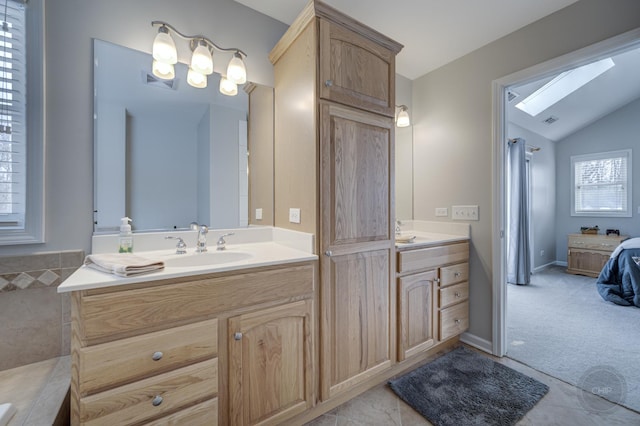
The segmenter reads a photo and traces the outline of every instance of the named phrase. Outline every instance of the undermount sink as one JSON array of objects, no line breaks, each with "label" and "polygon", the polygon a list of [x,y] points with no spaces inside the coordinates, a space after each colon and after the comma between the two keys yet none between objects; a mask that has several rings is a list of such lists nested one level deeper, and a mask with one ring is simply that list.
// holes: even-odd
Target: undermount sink
[{"label": "undermount sink", "polygon": [[213,252],[198,253],[181,255],[177,255],[169,259],[165,259],[164,262],[166,267],[195,267],[213,265],[218,265],[226,263],[231,263],[249,259],[254,256],[250,253],[231,251],[211,251]]}]

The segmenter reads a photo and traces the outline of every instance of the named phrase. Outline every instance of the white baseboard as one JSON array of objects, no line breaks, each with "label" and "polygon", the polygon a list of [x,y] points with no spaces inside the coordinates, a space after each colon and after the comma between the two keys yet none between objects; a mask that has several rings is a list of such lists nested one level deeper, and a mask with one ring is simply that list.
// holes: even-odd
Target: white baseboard
[{"label": "white baseboard", "polygon": [[494,353],[493,352],[493,347],[492,342],[469,333],[465,331],[460,337],[460,341],[490,354]]},{"label": "white baseboard", "polygon": [[555,260],[554,265],[567,267],[568,265],[567,261],[556,261]]}]

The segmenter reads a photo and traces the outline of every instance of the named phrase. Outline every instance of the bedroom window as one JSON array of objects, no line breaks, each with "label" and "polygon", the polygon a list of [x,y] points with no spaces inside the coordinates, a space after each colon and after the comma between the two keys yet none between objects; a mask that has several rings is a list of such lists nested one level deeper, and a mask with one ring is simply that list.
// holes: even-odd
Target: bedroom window
[{"label": "bedroom window", "polygon": [[572,183],[572,216],[628,217],[632,217],[631,204],[631,184],[632,180],[631,171],[631,149],[625,150],[574,156],[571,157]]}]

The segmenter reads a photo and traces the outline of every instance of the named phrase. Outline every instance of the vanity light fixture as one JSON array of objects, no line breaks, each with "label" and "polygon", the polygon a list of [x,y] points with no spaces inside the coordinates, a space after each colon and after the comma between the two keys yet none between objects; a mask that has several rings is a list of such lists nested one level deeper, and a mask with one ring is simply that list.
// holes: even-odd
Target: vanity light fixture
[{"label": "vanity light fixture", "polygon": [[397,105],[396,107],[400,109],[400,110],[397,116],[396,122],[396,126],[399,127],[406,127],[410,126],[410,118],[408,112],[408,107],[405,105]]},{"label": "vanity light fixture", "polygon": [[177,61],[177,50],[173,39],[170,35],[174,34],[185,40],[189,41],[192,54],[187,79],[188,84],[197,88],[207,88],[207,76],[213,73],[213,50],[224,52],[234,52],[227,68],[227,78],[221,77],[220,92],[226,95],[233,96],[237,94],[237,85],[246,83],[246,69],[243,58],[247,56],[243,51],[237,48],[222,48],[203,35],[197,35],[191,36],[183,34],[171,25],[163,21],[152,21],[151,25],[160,27],[153,43],[153,58],[152,71],[155,76],[162,79],[171,79],[175,77],[174,65]]}]

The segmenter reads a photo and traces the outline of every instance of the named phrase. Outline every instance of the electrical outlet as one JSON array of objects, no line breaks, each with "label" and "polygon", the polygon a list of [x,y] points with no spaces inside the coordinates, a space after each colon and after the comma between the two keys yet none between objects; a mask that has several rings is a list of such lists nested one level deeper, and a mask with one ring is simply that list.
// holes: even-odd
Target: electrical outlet
[{"label": "electrical outlet", "polygon": [[469,205],[465,206],[452,206],[452,220],[476,221],[480,220],[479,219],[479,213],[477,205]]},{"label": "electrical outlet", "polygon": [[435,211],[435,216],[438,217],[448,217],[448,208],[444,207],[445,208],[436,208]]},{"label": "electrical outlet", "polygon": [[300,209],[298,208],[290,208],[289,211],[289,221],[292,223],[298,223],[298,225],[301,221]]},{"label": "electrical outlet", "polygon": [[542,249],[540,252],[540,257],[544,257],[545,253],[544,249],[543,251]]},{"label": "electrical outlet", "polygon": [[262,220],[262,215],[263,213],[262,208],[256,208],[255,211],[255,219],[258,220]]}]

